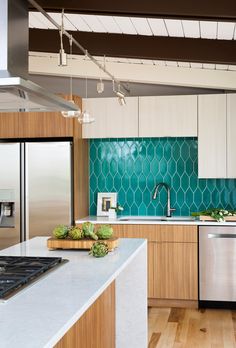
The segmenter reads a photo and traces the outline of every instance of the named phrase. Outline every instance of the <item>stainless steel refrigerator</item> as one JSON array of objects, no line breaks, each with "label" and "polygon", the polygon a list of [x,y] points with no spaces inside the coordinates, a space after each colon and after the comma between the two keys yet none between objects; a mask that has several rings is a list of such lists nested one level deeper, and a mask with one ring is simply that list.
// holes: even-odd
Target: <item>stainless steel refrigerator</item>
[{"label": "stainless steel refrigerator", "polygon": [[51,235],[53,228],[58,224],[71,224],[73,220],[72,155],[72,143],[68,141],[51,142],[47,141],[37,142],[39,141],[23,142],[0,142],[0,249],[10,246],[24,240],[37,236],[47,236]]}]

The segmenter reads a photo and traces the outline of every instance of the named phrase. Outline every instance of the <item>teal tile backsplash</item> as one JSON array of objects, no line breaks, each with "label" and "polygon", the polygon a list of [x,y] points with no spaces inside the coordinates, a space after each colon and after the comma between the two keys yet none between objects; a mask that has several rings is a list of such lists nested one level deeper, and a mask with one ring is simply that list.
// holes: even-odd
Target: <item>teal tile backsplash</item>
[{"label": "teal tile backsplash", "polygon": [[124,214],[133,215],[166,215],[166,191],[162,188],[156,200],[152,200],[152,196],[155,184],[161,182],[165,182],[171,186],[171,206],[176,209],[174,215],[188,215],[194,211],[204,210],[213,207],[222,207],[228,209],[232,209],[236,207],[236,180],[232,179],[198,179],[197,138],[130,138],[128,139],[98,139],[90,140],[90,215],[96,215],[97,195],[98,192],[118,192],[118,201],[124,208]]}]

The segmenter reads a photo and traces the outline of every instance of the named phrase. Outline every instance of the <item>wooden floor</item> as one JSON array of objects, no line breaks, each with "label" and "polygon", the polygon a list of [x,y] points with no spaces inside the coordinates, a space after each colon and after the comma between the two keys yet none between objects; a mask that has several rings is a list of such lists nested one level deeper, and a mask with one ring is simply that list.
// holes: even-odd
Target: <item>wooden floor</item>
[{"label": "wooden floor", "polygon": [[149,343],[148,348],[236,348],[236,311],[224,310],[203,310],[168,308],[149,308]]}]

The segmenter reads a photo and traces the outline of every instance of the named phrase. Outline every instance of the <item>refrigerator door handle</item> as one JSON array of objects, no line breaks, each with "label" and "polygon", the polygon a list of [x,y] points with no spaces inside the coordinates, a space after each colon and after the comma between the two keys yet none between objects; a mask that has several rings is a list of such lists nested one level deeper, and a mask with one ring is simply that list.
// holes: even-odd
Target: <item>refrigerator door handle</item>
[{"label": "refrigerator door handle", "polygon": [[24,143],[20,143],[20,211],[21,231],[21,241],[25,241],[26,240],[25,221],[25,145]]}]

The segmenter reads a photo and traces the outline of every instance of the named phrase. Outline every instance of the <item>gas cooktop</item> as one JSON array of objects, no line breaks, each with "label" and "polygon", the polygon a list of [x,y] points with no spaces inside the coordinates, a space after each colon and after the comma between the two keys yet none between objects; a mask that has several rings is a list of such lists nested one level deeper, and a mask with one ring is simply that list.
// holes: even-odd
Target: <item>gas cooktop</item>
[{"label": "gas cooktop", "polygon": [[46,272],[59,265],[66,261],[59,257],[32,257],[10,256],[0,256],[0,300],[6,300],[27,285],[31,283]]}]

